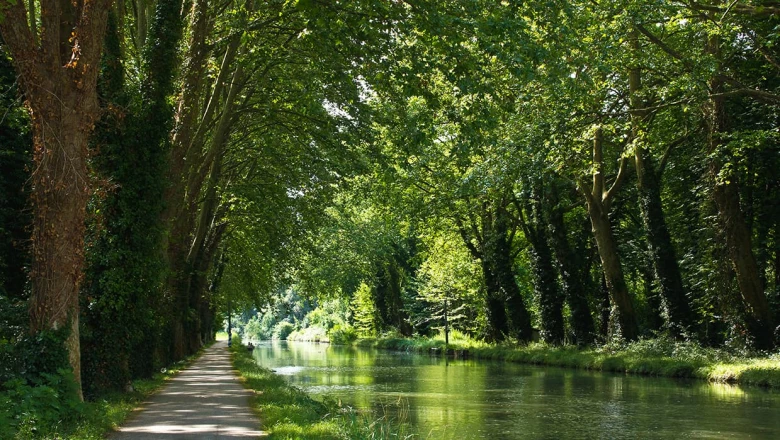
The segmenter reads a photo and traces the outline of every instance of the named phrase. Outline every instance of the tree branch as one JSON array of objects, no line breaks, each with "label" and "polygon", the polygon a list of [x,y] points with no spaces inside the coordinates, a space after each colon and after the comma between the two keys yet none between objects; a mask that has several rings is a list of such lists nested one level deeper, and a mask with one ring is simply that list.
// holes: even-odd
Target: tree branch
[{"label": "tree branch", "polygon": [[604,193],[602,197],[602,202],[608,211],[609,206],[614,195],[620,187],[625,179],[628,159],[625,157],[621,157],[620,162],[618,173],[616,178],[609,190]]},{"label": "tree branch", "polygon": [[780,16],[780,7],[772,6],[765,6],[737,5],[735,4],[725,8],[720,6],[699,3],[693,0],[689,5],[691,9],[699,11],[704,11],[724,13],[733,12],[742,15],[747,15],[761,18],[773,16]]},{"label": "tree branch", "polygon": [[640,24],[636,24],[635,27],[638,30],[645,36],[654,44],[660,48],[665,52],[682,63],[686,70],[691,71],[693,70],[693,64],[681,54],[669,46],[652,33],[648,31],[645,27]]}]

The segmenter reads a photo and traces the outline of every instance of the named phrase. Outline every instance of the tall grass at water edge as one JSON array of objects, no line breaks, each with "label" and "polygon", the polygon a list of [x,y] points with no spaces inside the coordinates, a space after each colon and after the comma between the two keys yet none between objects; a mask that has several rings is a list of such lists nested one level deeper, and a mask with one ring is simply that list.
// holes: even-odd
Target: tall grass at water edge
[{"label": "tall grass at water edge", "polygon": [[[693,342],[677,341],[663,337],[642,340],[630,343],[609,344],[593,348],[579,348],[575,346],[556,347],[537,342],[524,345],[514,343],[490,344],[475,340],[457,332],[451,332],[448,348],[461,353],[465,351],[470,358],[497,360],[538,365],[544,365],[601,371],[670,377],[695,378],[716,382],[780,388],[780,352],[770,353],[734,353],[725,350],[705,347]],[[444,338],[441,334],[431,338],[405,338],[393,335],[372,339],[361,339],[356,342],[357,346],[422,353],[442,353],[445,348]]]},{"label": "tall grass at water edge", "polygon": [[245,387],[253,391],[252,408],[258,415],[262,423],[261,429],[269,433],[270,439],[301,439],[324,440],[373,439],[377,440],[418,438],[405,421],[408,414],[408,407],[401,401],[384,405],[384,414],[362,413],[335,400],[327,398],[323,401],[316,400],[302,390],[289,384],[286,380],[269,369],[259,366],[248,350],[240,344],[239,338],[234,338],[231,351],[233,365],[238,372]]}]

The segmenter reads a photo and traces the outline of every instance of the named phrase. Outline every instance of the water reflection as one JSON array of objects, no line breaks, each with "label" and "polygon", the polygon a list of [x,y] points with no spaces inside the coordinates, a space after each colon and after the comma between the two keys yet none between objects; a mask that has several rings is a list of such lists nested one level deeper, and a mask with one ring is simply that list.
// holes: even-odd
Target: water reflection
[{"label": "water reflection", "polygon": [[423,438],[442,439],[531,439],[588,438],[611,439],[639,438],[780,439],[780,393],[759,389],[701,382],[617,375],[472,360],[452,360],[400,353],[305,343],[268,342],[257,345],[253,353],[259,363],[284,375],[292,383],[315,395],[332,397],[361,410],[372,411],[377,416],[402,416]]}]

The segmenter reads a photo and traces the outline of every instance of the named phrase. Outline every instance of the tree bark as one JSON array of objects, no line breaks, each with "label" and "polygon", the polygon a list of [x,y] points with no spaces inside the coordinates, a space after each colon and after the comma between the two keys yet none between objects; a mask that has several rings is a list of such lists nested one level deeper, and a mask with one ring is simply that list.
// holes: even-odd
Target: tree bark
[{"label": "tree bark", "polygon": [[623,338],[627,340],[635,340],[638,336],[638,329],[633,305],[626,285],[617,247],[611,228],[611,224],[608,214],[611,199],[621,182],[624,174],[625,160],[621,160],[621,168],[613,185],[609,190],[605,192],[602,130],[599,126],[596,131],[593,144],[593,162],[595,170],[593,176],[593,185],[590,192],[580,183],[580,189],[586,199],[593,232],[601,261],[604,278],[610,298],[611,307],[608,338]]},{"label": "tree bark", "polygon": [[[642,125],[647,115],[646,111],[638,110],[645,107],[640,96],[642,87],[641,70],[637,65],[629,67],[629,82],[630,104],[632,109],[631,118],[632,137],[635,145],[635,163],[641,215],[647,234],[649,253],[662,302],[662,315],[665,319],[667,329],[677,338],[686,335],[694,323],[693,315],[683,285],[682,278],[669,231],[665,219],[661,197],[660,178],[652,162],[652,157],[645,148],[645,142],[642,134]],[[636,31],[630,34],[632,49],[636,58],[640,56]]]},{"label": "tree bark", "polygon": [[86,204],[89,190],[87,172],[88,140],[99,111],[96,84],[110,0],[82,0],[72,3],[68,1],[42,0],[40,39],[34,38],[38,31],[30,28],[23,1],[18,1],[3,7],[4,20],[0,21],[0,29],[20,76],[32,121],[34,149],[34,167],[31,196],[34,209],[32,239],[33,260],[31,270],[32,292],[30,304],[30,331],[35,332],[69,326],[70,332],[65,343],[81,397],[78,294],[83,272],[84,256],[83,252]]},{"label": "tree bark", "polygon": [[542,192],[540,183],[533,191],[531,205],[528,209],[530,220],[524,227],[526,236],[531,245],[529,254],[533,276],[534,289],[538,300],[540,315],[540,335],[542,340],[553,345],[562,344],[564,340],[563,305],[563,298],[558,285],[557,275],[552,260],[552,253],[548,239],[548,226],[542,214],[542,204],[539,199]]},{"label": "tree bark", "polygon": [[586,263],[584,248],[581,253],[575,252],[569,242],[564,219],[563,210],[560,206],[556,188],[552,186],[547,193],[546,201],[550,206],[548,214],[550,241],[561,277],[563,291],[571,314],[571,322],[574,335],[575,343],[579,345],[588,345],[594,341],[595,329],[587,298],[588,288],[591,282],[587,269],[590,265]]},{"label": "tree bark", "polygon": [[[770,349],[774,346],[773,323],[771,311],[761,280],[756,261],[752,250],[751,235],[740,206],[739,188],[736,175],[721,176],[722,166],[721,158],[722,134],[727,131],[727,117],[725,105],[725,97],[720,93],[723,89],[723,80],[716,74],[710,81],[711,98],[706,109],[709,136],[708,143],[708,154],[711,158],[709,166],[710,177],[713,181],[713,197],[718,210],[718,215],[724,229],[726,244],[735,273],[741,296],[747,312],[746,325],[756,347],[760,349]],[[719,57],[719,41],[717,37],[712,37],[708,42],[708,51]]]}]

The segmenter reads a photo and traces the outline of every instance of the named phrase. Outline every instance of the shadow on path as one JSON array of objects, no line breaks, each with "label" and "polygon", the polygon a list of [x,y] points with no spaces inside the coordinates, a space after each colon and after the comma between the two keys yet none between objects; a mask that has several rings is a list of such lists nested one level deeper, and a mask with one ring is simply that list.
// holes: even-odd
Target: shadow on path
[{"label": "shadow on path", "polygon": [[182,371],[161,390],[143,404],[139,414],[132,416],[129,422],[108,438],[114,440],[179,439],[245,439],[262,437],[267,434],[259,430],[260,422],[250,409],[250,399],[251,393],[242,387],[232,370],[226,341],[221,341],[214,344],[188,368]]}]

